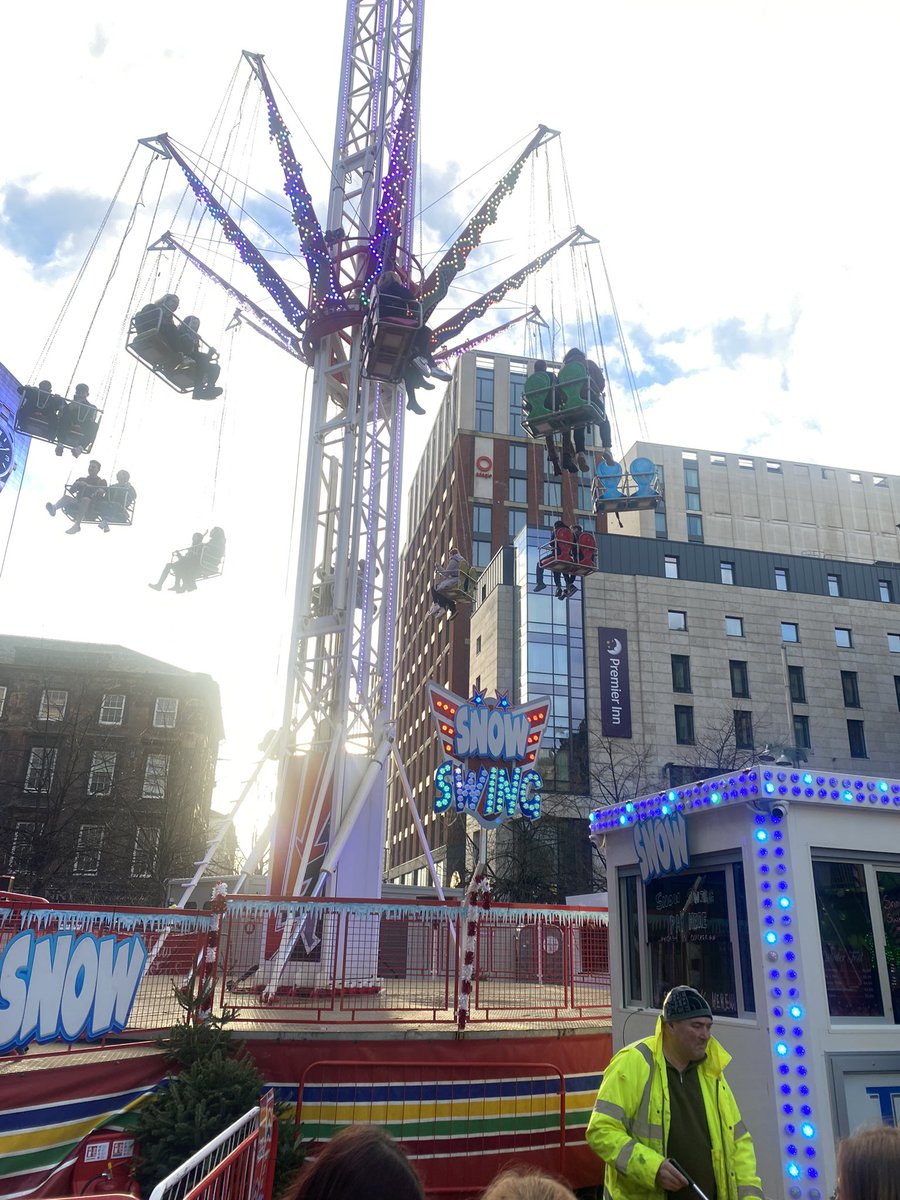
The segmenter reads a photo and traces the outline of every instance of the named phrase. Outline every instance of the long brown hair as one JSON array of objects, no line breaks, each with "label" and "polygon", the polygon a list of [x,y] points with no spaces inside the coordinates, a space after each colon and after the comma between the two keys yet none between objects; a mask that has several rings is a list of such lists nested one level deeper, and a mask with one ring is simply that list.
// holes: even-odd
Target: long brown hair
[{"label": "long brown hair", "polygon": [[425,1200],[422,1184],[402,1148],[382,1129],[376,1126],[354,1125],[346,1128],[332,1138],[316,1157],[305,1165],[297,1182],[289,1193],[289,1200],[348,1200],[352,1197],[364,1197],[368,1200]]},{"label": "long brown hair", "polygon": [[837,1156],[838,1192],[839,1200],[900,1200],[900,1128],[882,1125],[861,1130],[840,1143]]},{"label": "long brown hair", "polygon": [[574,1200],[574,1194],[567,1184],[541,1171],[513,1168],[503,1172],[495,1178],[483,1194],[482,1200]]}]

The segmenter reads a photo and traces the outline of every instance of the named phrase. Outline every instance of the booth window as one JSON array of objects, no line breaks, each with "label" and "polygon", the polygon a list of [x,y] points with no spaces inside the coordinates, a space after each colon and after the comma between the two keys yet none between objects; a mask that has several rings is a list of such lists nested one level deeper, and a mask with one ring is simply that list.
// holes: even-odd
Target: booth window
[{"label": "booth window", "polygon": [[755,1012],[755,1007],[743,863],[727,862],[706,868],[694,865],[681,874],[658,878],[642,886],[637,874],[620,874],[619,883],[625,1005],[659,1008],[668,990],[685,983],[703,992],[716,1016],[736,1017]]},{"label": "booth window", "polygon": [[893,1021],[900,1024],[900,867],[883,867],[878,864],[822,859],[813,861],[813,872],[829,1014],[836,1018],[881,1018],[885,1017],[884,996],[889,995]]}]

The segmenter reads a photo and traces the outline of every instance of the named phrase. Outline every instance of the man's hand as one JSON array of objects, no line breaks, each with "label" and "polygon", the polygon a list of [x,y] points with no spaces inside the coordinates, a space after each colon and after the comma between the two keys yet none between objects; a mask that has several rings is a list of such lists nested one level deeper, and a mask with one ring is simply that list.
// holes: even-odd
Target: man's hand
[{"label": "man's hand", "polygon": [[672,1164],[670,1160],[664,1160],[658,1170],[656,1177],[656,1185],[661,1191],[676,1192],[688,1186],[688,1181]]}]

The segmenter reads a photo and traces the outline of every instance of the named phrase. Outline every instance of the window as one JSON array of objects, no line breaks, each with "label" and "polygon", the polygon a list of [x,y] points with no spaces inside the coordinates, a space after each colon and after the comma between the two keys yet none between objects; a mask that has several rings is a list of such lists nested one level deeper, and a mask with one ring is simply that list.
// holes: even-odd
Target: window
[{"label": "window", "polygon": [[[659,1007],[665,994],[675,981],[683,979],[702,991],[716,1016],[740,1016],[738,994],[742,996],[744,1012],[753,1012],[755,1008],[750,967],[749,935],[741,864],[726,865],[657,879],[644,889],[646,916],[645,940],[649,947],[650,1005]],[[738,969],[742,977],[742,987],[737,986]]]},{"label": "window", "polygon": [[793,715],[794,745],[799,749],[811,749],[809,717],[805,715]]},{"label": "window", "polygon": [[852,631],[847,628],[835,627],[835,643],[840,648],[852,648]]},{"label": "window", "polygon": [[700,516],[687,514],[687,525],[688,541],[703,542],[702,519]]},{"label": "window", "polygon": [[700,485],[698,468],[684,465],[684,483],[686,489],[698,490]]},{"label": "window", "polygon": [[523,414],[522,399],[526,378],[526,370],[523,364],[517,364],[511,363],[509,378],[509,410],[508,433],[512,435],[520,434],[522,430],[522,418]]},{"label": "window", "polygon": [[165,799],[169,758],[167,754],[151,753],[147,757],[142,792],[142,798],[151,799]]},{"label": "window", "polygon": [[100,860],[104,836],[104,827],[95,825],[80,825],[73,869],[74,875],[89,876],[98,876]]},{"label": "window", "polygon": [[722,466],[726,465],[726,458],[724,455],[714,454],[710,454],[709,459],[711,465]]},{"label": "window", "polygon": [[799,627],[797,623],[789,622],[781,622],[780,626],[781,634],[781,640],[784,642],[799,643]]},{"label": "window", "polygon": [[509,443],[509,470],[510,474],[518,473],[524,476],[527,474],[527,448],[524,444]]},{"label": "window", "polygon": [[168,697],[158,697],[156,700],[153,721],[153,726],[157,728],[175,728],[178,708],[178,699]]},{"label": "window", "polygon": [[900,711],[900,676],[894,676],[895,689],[896,697],[897,697],[898,711]]},{"label": "window", "polygon": [[738,616],[726,616],[724,617],[725,632],[727,636],[736,637],[744,637],[743,618]]},{"label": "window", "polygon": [[68,692],[64,690],[45,689],[42,693],[38,717],[42,721],[60,721],[64,718],[67,705]]},{"label": "window", "polygon": [[31,751],[28,764],[24,787],[25,792],[40,793],[49,793],[53,779],[57,752],[56,748],[44,747],[34,747]]},{"label": "window", "polygon": [[833,597],[840,597],[842,594],[841,576],[834,574],[827,574],[827,586],[828,594]]},{"label": "window", "polygon": [[559,508],[561,505],[561,485],[560,481],[544,480],[543,501],[544,505]]},{"label": "window", "polygon": [[493,432],[494,379],[493,366],[476,365],[475,425],[478,432]]},{"label": "window", "polygon": [[669,630],[676,631],[687,631],[687,621],[686,612],[678,610],[668,610],[667,620]]},{"label": "window", "polygon": [[888,916],[884,922],[884,937],[878,938],[873,927],[872,911],[888,913],[896,911],[900,879],[898,871],[852,861],[813,860],[813,874],[829,1014],[835,1018],[881,1018],[885,1015],[882,977],[890,990],[894,1021],[900,1016],[900,977],[888,967],[899,942],[896,922]]},{"label": "window", "polygon": [[524,478],[514,477],[510,477],[508,481],[508,495],[510,502],[514,503],[523,504],[527,503],[527,480]]},{"label": "window", "polygon": [[734,585],[734,563],[723,561],[720,564],[720,571],[721,583],[727,585]]},{"label": "window", "polygon": [[671,579],[679,579],[679,561],[677,556],[665,556],[664,565],[665,577]]},{"label": "window", "polygon": [[138,828],[135,838],[131,873],[133,877],[146,877],[150,876],[155,865],[159,843],[160,833],[159,828],[149,827]]},{"label": "window", "polygon": [[509,541],[513,541],[519,532],[525,526],[527,519],[527,510],[516,508],[511,508],[507,510],[508,526],[508,537]]},{"label": "window", "polygon": [[490,561],[492,556],[491,543],[487,541],[473,541],[473,548],[472,565],[480,569],[487,566]]},{"label": "window", "polygon": [[780,463],[771,461],[767,461],[766,468],[769,473],[773,473],[782,474],[782,467]]},{"label": "window", "polygon": [[[888,580],[878,580],[879,598],[882,602],[889,603],[893,603],[893,590],[892,581]],[[2,712],[2,701],[0,701],[0,712]]]},{"label": "window", "polygon": [[476,639],[476,644],[475,651],[477,655],[481,652],[482,644],[482,638],[479,634]]},{"label": "window", "polygon": [[658,508],[654,515],[655,531],[657,539],[666,539],[668,535],[667,532],[667,526],[666,513]]},{"label": "window", "polygon": [[676,743],[686,745],[694,745],[694,729],[693,706],[676,705],[674,709],[676,737]]},{"label": "window", "polygon": [[775,589],[781,591],[789,591],[788,573],[787,569],[783,568],[774,568]]},{"label": "window", "polygon": [[752,750],[754,745],[752,722],[752,712],[743,710],[735,710],[733,714],[734,724],[735,748],[741,750]]},{"label": "window", "polygon": [[851,757],[858,758],[867,758],[867,753],[864,730],[864,721],[853,719],[847,719],[847,725],[848,739]]},{"label": "window", "polygon": [[750,694],[749,683],[748,665],[746,661],[730,660],[729,665],[732,696],[738,698],[749,698]]},{"label": "window", "polygon": [[891,653],[900,653],[900,634],[892,633],[888,633],[887,636],[888,648]]},{"label": "window", "polygon": [[804,704],[807,702],[805,689],[804,672],[802,667],[792,665],[788,667],[788,672],[790,695],[792,702]]},{"label": "window", "polygon": [[692,689],[690,675],[690,660],[688,655],[671,655],[672,688],[674,692],[690,693]]},{"label": "window", "polygon": [[15,826],[12,843],[8,860],[8,868],[11,873],[30,870],[31,860],[35,842],[41,826],[36,822],[30,822],[18,821]]},{"label": "window", "polygon": [[845,707],[849,707],[856,708],[860,707],[860,701],[858,683],[858,676],[856,672],[846,671],[841,671],[841,680],[844,703]]},{"label": "window", "polygon": [[87,790],[89,795],[100,795],[105,796],[111,794],[116,761],[116,752],[102,750],[93,752]]},{"label": "window", "polygon": [[754,470],[754,465],[753,460],[747,458],[739,457],[738,462],[739,469]]},{"label": "window", "polygon": [[122,725],[124,716],[125,694],[104,694],[99,715],[99,723],[105,725]]},{"label": "window", "polygon": [[701,512],[701,501],[698,493],[690,492],[686,492],[685,497],[686,509],[690,512]]},{"label": "window", "polygon": [[492,509],[490,505],[475,504],[473,507],[473,523],[472,530],[473,534],[491,535],[492,513]]},{"label": "window", "polygon": [[3,685],[0,685],[0,717],[2,717],[4,707],[7,694],[7,687]]}]

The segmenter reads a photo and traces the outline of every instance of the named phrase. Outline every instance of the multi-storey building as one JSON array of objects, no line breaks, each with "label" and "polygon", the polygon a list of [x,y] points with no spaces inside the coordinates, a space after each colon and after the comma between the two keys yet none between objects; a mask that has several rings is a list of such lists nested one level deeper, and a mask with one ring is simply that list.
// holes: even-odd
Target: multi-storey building
[{"label": "multi-storey building", "polygon": [[[470,351],[458,360],[412,483],[408,507],[408,537],[401,568],[400,629],[395,688],[398,745],[438,868],[446,885],[466,873],[465,823],[433,815],[431,805],[433,773],[439,762],[439,749],[427,710],[424,684],[432,678],[462,695],[470,688],[469,610],[463,605],[454,621],[426,617],[434,567],[454,543],[477,568],[482,568],[528,524],[546,526],[561,516],[564,500],[567,512],[580,514],[586,527],[595,528],[588,475],[563,474],[561,479],[548,475],[544,443],[531,440],[522,429],[522,393],[532,359]],[[427,869],[400,780],[395,775],[390,785],[387,826],[386,875],[393,882],[426,883]]]},{"label": "multi-storey building", "polygon": [[122,647],[2,635],[0,639],[0,870],[14,877],[15,889],[61,901],[103,903],[162,904],[168,877],[189,874],[205,848],[218,747],[223,735],[218,685],[207,675],[195,674]]}]

